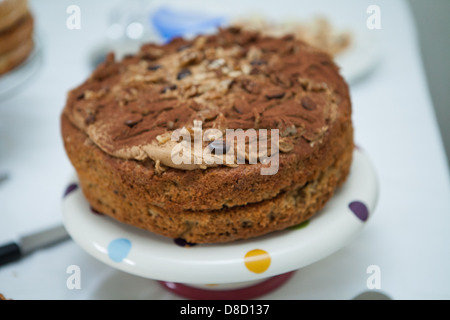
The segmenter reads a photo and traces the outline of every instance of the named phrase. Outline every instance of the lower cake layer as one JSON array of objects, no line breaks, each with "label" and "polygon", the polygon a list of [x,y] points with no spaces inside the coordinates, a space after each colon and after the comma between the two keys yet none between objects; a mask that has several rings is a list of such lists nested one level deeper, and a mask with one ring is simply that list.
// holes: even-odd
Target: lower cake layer
[{"label": "lower cake layer", "polygon": [[[336,189],[346,180],[351,166],[353,150],[353,143],[346,143],[340,153],[336,155],[332,164],[323,171],[314,179],[309,181],[301,187],[285,191],[272,198],[250,204],[225,208],[217,210],[167,210],[146,201],[129,201],[140,197],[129,197],[120,189],[120,185],[111,181],[112,174],[107,168],[107,159],[101,157],[110,157],[88,141],[81,132],[72,127],[70,138],[85,141],[83,153],[74,153],[75,149],[67,148],[69,157],[74,164],[85,197],[94,209],[121,222],[165,236],[172,238],[182,238],[191,243],[214,243],[225,242],[256,237],[293,226],[308,220],[320,210],[333,195]],[[353,133],[349,128],[349,142]],[[82,157],[82,161],[75,158]],[[66,145],[71,141],[65,141]]]}]

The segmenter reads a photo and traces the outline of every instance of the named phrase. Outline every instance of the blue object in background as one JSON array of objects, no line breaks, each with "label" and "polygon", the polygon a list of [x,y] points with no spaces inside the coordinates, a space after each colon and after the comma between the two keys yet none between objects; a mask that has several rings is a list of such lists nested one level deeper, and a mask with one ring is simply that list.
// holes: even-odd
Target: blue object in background
[{"label": "blue object in background", "polygon": [[215,30],[226,23],[226,19],[223,17],[213,17],[203,13],[196,12],[176,11],[165,7],[157,9],[150,18],[150,22],[162,38],[163,42],[167,42],[176,37],[193,36],[203,33],[207,33]]}]

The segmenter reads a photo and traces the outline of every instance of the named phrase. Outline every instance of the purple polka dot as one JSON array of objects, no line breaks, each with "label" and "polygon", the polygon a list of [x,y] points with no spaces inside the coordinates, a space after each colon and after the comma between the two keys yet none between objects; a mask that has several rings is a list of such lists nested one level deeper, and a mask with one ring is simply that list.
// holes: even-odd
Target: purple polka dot
[{"label": "purple polka dot", "polygon": [[92,213],[99,215],[103,215],[104,214],[100,212],[91,206],[90,209]]},{"label": "purple polka dot", "polygon": [[73,183],[69,185],[66,189],[64,193],[63,197],[65,197],[74,191],[78,189],[78,185],[75,183]]},{"label": "purple polka dot", "polygon": [[174,243],[182,247],[189,247],[194,246],[197,244],[189,242],[184,239],[180,238],[176,238],[178,239],[174,239]]},{"label": "purple polka dot", "polygon": [[355,202],[351,202],[349,205],[350,210],[362,221],[364,222],[368,219],[369,215],[368,209],[366,205],[363,203],[359,201],[353,201]]}]

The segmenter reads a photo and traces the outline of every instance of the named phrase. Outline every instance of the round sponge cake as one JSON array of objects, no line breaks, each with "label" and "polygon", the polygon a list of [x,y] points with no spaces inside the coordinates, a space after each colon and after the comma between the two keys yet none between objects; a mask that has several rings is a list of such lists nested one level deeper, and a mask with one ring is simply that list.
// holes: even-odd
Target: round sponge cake
[{"label": "round sponge cake", "polygon": [[[225,242],[259,236],[303,222],[317,213],[345,180],[350,170],[353,148],[353,134],[350,97],[348,87],[330,56],[290,36],[277,38],[233,27],[220,30],[215,34],[188,40],[178,38],[165,45],[147,44],[136,54],[117,61],[112,54],[93,72],[90,78],[69,93],[61,118],[63,139],[68,156],[76,170],[85,196],[93,208],[122,222],[172,238],[181,238],[194,243]],[[193,151],[174,161],[181,146]],[[189,136],[189,141],[179,138]]]}]

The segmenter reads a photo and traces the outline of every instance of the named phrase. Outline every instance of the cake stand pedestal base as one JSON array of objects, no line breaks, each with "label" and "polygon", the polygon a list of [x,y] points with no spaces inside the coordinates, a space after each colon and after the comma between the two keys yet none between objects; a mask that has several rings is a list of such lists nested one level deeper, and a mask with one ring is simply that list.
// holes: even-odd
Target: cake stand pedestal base
[{"label": "cake stand pedestal base", "polygon": [[258,298],[275,290],[283,285],[294,275],[295,271],[293,271],[254,282],[245,282],[236,284],[212,285],[194,285],[184,284],[166,281],[159,281],[159,284],[169,291],[184,298],[196,300],[246,300]]}]

